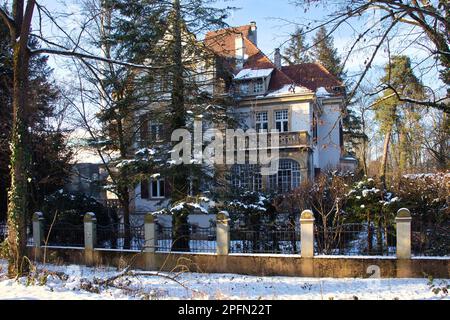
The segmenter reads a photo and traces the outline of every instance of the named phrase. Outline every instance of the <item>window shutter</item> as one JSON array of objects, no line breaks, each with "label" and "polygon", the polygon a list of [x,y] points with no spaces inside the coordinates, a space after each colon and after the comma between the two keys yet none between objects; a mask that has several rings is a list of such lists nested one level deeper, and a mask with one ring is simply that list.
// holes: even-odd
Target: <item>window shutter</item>
[{"label": "window shutter", "polygon": [[145,180],[141,181],[141,199],[149,199],[150,196],[149,191],[149,182],[148,180]]},{"label": "window shutter", "polygon": [[149,125],[148,120],[146,115],[140,117],[140,123],[141,127],[140,132],[140,137],[141,141],[147,141],[147,140],[149,136]]}]

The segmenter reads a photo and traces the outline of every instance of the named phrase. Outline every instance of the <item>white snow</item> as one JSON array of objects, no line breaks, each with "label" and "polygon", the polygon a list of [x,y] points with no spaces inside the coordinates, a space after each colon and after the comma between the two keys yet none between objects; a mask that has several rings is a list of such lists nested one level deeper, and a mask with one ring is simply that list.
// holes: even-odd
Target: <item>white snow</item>
[{"label": "white snow", "polygon": [[[169,279],[158,276],[155,272],[145,272],[138,276],[126,276],[114,282],[119,286],[125,286],[126,290],[110,287],[98,287],[98,294],[80,289],[95,278],[106,279],[118,274],[118,270],[111,268],[89,268],[82,266],[72,266],[38,265],[39,270],[46,270],[50,273],[45,284],[39,286],[38,282],[27,286],[27,279],[10,280],[5,277],[6,261],[0,259],[0,299],[37,299],[59,300],[72,299],[76,300],[91,299],[112,299],[116,300],[149,298],[154,299],[295,299],[303,300],[310,299],[320,300],[339,299],[374,299],[378,300],[407,299],[449,299],[448,296],[436,295],[431,291],[426,279],[353,279],[282,277],[269,277],[249,276],[230,274],[213,274],[185,273],[178,276],[177,281],[181,282],[183,286]],[[67,279],[62,280],[51,272],[61,272],[67,275]],[[450,281],[436,279],[435,284],[443,283]],[[175,276],[164,272],[163,275]]]},{"label": "white snow", "polygon": [[234,78],[236,80],[243,80],[248,79],[263,78],[267,77],[275,70],[272,68],[268,69],[256,69],[258,70],[250,69],[244,69],[239,72]]},{"label": "white snow", "polygon": [[316,94],[319,98],[320,97],[330,96],[330,93],[323,87],[319,87],[316,92]]},{"label": "white snow", "polygon": [[309,91],[309,90],[304,87],[293,85],[285,85],[280,89],[272,92],[267,95],[267,97],[273,97],[287,95],[302,93]]}]

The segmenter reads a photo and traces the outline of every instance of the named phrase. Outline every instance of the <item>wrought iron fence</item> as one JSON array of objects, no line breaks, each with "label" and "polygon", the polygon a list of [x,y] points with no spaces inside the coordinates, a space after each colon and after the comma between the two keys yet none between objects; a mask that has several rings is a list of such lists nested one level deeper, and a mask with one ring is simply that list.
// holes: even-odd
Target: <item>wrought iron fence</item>
[{"label": "wrought iron fence", "polygon": [[84,224],[79,224],[77,225],[65,222],[58,222],[52,225],[45,225],[44,232],[44,245],[51,246],[56,246],[79,247],[84,247]]},{"label": "wrought iron fence", "polygon": [[97,248],[112,249],[118,249],[143,250],[145,243],[145,239],[144,224],[140,225],[130,225],[122,223],[109,224],[111,225],[102,226],[98,225],[97,228]]},{"label": "wrought iron fence", "polygon": [[27,245],[29,246],[33,246],[34,244],[33,229],[32,225],[28,225],[27,228]]},{"label": "wrought iron fence", "polygon": [[216,253],[216,226],[205,227],[189,224],[179,226],[177,231],[170,227],[165,227],[159,224],[157,226],[157,251],[162,252],[181,251],[179,252]]},{"label": "wrought iron fence", "polygon": [[3,242],[7,237],[8,233],[7,224],[5,223],[0,223],[0,242]]},{"label": "wrought iron fence", "polygon": [[[6,223],[0,223],[0,243],[6,240],[8,233],[8,228]],[[34,245],[34,241],[33,236],[32,226],[28,225],[30,226],[27,226],[27,245]]]},{"label": "wrought iron fence", "polygon": [[300,233],[294,226],[288,225],[278,225],[263,224],[246,227],[231,226],[230,231],[230,253],[261,253],[284,254],[298,254],[300,251]]},{"label": "wrought iron fence", "polygon": [[413,256],[450,256],[450,223],[447,223],[438,225],[436,224],[428,225],[414,224],[414,222],[412,227],[411,242],[411,251]]},{"label": "wrought iron fence", "polygon": [[352,223],[350,224],[344,224],[329,228],[325,228],[319,225],[315,225],[314,236],[315,242],[314,246],[315,254],[322,255],[395,255],[396,247],[395,229],[391,226],[380,227],[365,223]]}]

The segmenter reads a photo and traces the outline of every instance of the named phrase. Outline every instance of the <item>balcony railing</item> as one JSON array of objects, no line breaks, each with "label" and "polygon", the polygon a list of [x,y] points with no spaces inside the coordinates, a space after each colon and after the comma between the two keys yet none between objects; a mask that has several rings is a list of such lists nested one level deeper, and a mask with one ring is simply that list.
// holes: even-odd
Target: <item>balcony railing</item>
[{"label": "balcony railing", "polygon": [[280,133],[280,140],[279,145],[281,148],[286,147],[297,147],[310,146],[311,142],[310,136],[307,131],[303,131],[299,132],[288,132]]}]

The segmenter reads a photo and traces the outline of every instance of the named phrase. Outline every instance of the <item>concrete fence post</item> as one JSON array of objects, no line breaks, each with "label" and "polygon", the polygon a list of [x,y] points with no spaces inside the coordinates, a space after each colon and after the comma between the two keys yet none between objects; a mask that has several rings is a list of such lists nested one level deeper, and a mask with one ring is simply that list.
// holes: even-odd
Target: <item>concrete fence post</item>
[{"label": "concrete fence post", "polygon": [[89,212],[84,215],[84,232],[85,254],[85,264],[89,266],[94,265],[94,249],[96,245],[97,235],[97,227],[96,229],[97,220],[95,214],[91,212]]},{"label": "concrete fence post", "polygon": [[157,240],[156,237],[156,231],[155,216],[151,213],[147,213],[145,216],[144,220],[145,222],[144,226],[145,242],[144,252],[155,253],[156,249]]},{"label": "concrete fence post", "polygon": [[153,213],[146,213],[144,220],[144,227],[145,243],[144,250],[146,269],[149,270],[156,270],[156,255],[155,255],[157,244],[156,220]]},{"label": "concrete fence post", "polygon": [[216,221],[216,231],[217,235],[216,244],[217,242],[216,251],[216,255],[228,255],[230,250],[230,235],[229,218],[228,213],[224,212],[220,212],[217,216]]},{"label": "concrete fence post", "polygon": [[397,252],[396,253],[397,259],[411,259],[411,224],[412,218],[409,210],[405,208],[401,208],[403,209],[398,210],[396,220],[395,218],[396,224],[396,238],[397,238],[396,242],[397,246],[396,248]]},{"label": "concrete fence post", "polygon": [[40,260],[41,256],[41,249],[42,243],[44,239],[44,217],[42,212],[36,212],[33,214],[32,223],[33,238],[34,246],[34,252],[35,258],[36,260]]},{"label": "concrete fence post", "polygon": [[314,217],[313,212],[309,210],[306,210],[302,212],[300,219],[301,235],[301,254],[302,258],[314,258],[314,221],[315,221]]}]

